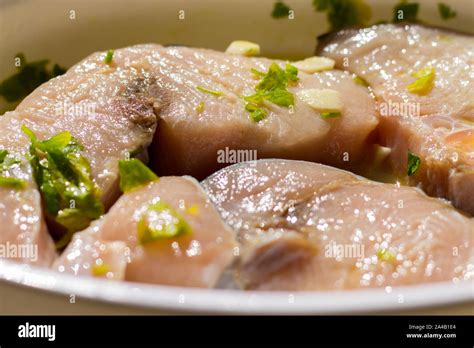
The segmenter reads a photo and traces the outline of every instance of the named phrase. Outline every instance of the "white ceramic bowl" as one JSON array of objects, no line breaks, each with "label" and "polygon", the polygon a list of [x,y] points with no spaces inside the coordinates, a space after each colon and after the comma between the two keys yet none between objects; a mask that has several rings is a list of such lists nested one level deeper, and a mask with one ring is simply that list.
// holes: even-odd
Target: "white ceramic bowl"
[{"label": "white ceramic bowl", "polygon": [[[274,0],[171,0],[167,1],[127,0],[0,0],[0,80],[14,73],[13,59],[16,53],[24,52],[28,60],[47,58],[64,66],[70,66],[95,51],[149,42],[167,44],[176,43],[222,50],[234,39],[244,39],[257,42],[262,46],[262,55],[295,58],[310,56],[314,52],[316,36],[328,30],[328,24],[324,14],[313,12],[310,0],[285,0],[295,11],[295,19],[274,19],[270,16]],[[418,286],[347,291],[317,292],[257,292],[226,290],[201,290],[132,283],[117,283],[96,279],[75,277],[0,260],[0,314],[66,314],[187,313],[268,314],[412,313],[474,314],[474,286],[473,282],[456,284],[450,283],[424,284]],[[473,31],[474,7],[472,0],[450,0],[449,4],[458,12],[457,17],[447,22],[441,20],[437,12],[437,0],[417,0],[421,4],[420,18],[430,23],[465,31]],[[398,0],[369,0],[373,13],[372,21],[391,20],[393,7]],[[183,10],[185,19],[178,18]],[[8,105],[0,103],[0,110]],[[76,19],[70,19],[72,10]]]}]

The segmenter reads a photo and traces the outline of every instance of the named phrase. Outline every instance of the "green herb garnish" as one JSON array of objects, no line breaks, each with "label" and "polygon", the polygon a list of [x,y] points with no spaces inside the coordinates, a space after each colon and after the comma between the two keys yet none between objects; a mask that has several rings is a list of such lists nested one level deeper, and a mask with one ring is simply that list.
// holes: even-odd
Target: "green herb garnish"
[{"label": "green herb garnish", "polygon": [[205,108],[205,105],[203,101],[201,101],[196,108],[196,110],[199,114],[200,113],[204,112]]},{"label": "green herb garnish", "polygon": [[356,74],[353,78],[353,80],[355,83],[365,87],[369,87],[369,83],[364,79],[361,77],[357,75]]},{"label": "green herb garnish", "polygon": [[196,89],[201,92],[207,93],[216,96],[220,96],[224,95],[224,93],[220,91],[211,90],[200,86],[196,86]]},{"label": "green herb garnish", "polygon": [[17,189],[22,189],[26,187],[27,185],[26,181],[18,178],[13,177],[1,176],[0,177],[0,187],[7,187]]},{"label": "green herb garnish", "polygon": [[341,117],[341,112],[323,112],[319,114],[323,119],[334,118]]},{"label": "green herb garnish", "polygon": [[119,160],[120,186],[121,192],[127,193],[139,187],[146,185],[151,182],[159,180],[159,177],[144,164],[144,163],[137,159],[132,159],[126,160]]},{"label": "green herb garnish", "polygon": [[142,214],[137,224],[137,233],[140,244],[147,244],[147,243],[159,240],[172,238],[191,233],[191,228],[182,216],[177,211],[167,204],[161,201],[157,201],[159,202],[150,204]]},{"label": "green herb garnish", "polygon": [[8,172],[21,163],[21,161],[14,156],[9,154],[7,150],[0,150],[0,187],[7,187],[17,189],[22,189],[26,187],[27,183],[25,180],[17,178],[13,176],[7,175]]},{"label": "green herb garnish", "polygon": [[429,93],[433,89],[434,85],[435,75],[435,70],[432,66],[428,66],[420,70],[415,72],[410,75],[418,79],[406,87],[409,92],[420,95],[425,95]]},{"label": "green herb garnish", "polygon": [[21,161],[15,157],[10,154],[7,150],[0,150],[0,170],[5,170],[10,169],[13,165],[21,163]]},{"label": "green herb garnish", "polygon": [[100,217],[104,210],[100,197],[100,191],[93,179],[89,162],[81,153],[83,148],[71,134],[67,131],[62,132],[44,141],[39,141],[34,133],[23,124],[22,130],[29,138],[31,142],[29,153],[34,178],[41,193],[45,208],[48,214],[53,217],[56,222],[67,229],[67,234],[59,244],[64,246],[70,239],[73,233],[87,227],[91,221]]},{"label": "green herb garnish", "polygon": [[438,9],[440,16],[442,19],[447,20],[453,18],[457,16],[457,13],[453,10],[446,4],[442,3],[438,3]]},{"label": "green herb garnish", "polygon": [[265,118],[268,113],[264,108],[264,100],[280,106],[287,107],[294,105],[294,95],[287,90],[288,84],[298,82],[298,69],[288,63],[285,67],[285,70],[281,69],[276,63],[272,63],[267,73],[263,73],[263,77],[257,70],[253,69],[252,73],[256,74],[257,71],[263,78],[255,88],[256,93],[252,95],[243,97],[246,102],[245,108],[250,114],[251,119],[257,122]]},{"label": "green herb garnish", "polygon": [[281,1],[277,1],[274,5],[273,10],[271,15],[272,17],[277,19],[279,18],[288,17],[289,15],[289,11],[291,11],[291,8]]},{"label": "green herb garnish", "polygon": [[110,273],[110,265],[109,265],[106,263],[103,263],[99,264],[94,264],[91,268],[91,272],[93,276],[100,277],[106,276],[109,271]]},{"label": "green herb garnish", "polygon": [[41,60],[27,63],[25,57],[21,52],[15,56],[20,60],[21,64],[17,69],[17,73],[11,76],[0,83],[0,95],[4,97],[7,102],[17,102],[21,100],[29,94],[40,85],[54,77],[64,74],[66,70],[55,63],[50,71],[47,67],[49,60]]},{"label": "green herb garnish", "polygon": [[298,81],[299,79],[297,75],[298,75],[298,69],[294,66],[290,64],[286,64],[285,67],[285,72],[289,82],[293,82],[294,83]]},{"label": "green herb garnish", "polygon": [[265,76],[267,74],[264,72],[262,72],[256,69],[252,68],[250,70],[252,74],[259,78],[261,78]]},{"label": "green herb garnish", "polygon": [[394,23],[407,21],[405,22],[417,22],[417,16],[419,8],[419,4],[417,3],[410,3],[409,4],[407,0],[403,0],[395,6],[393,10],[393,21]]},{"label": "green herb garnish", "polygon": [[112,62],[114,54],[114,50],[108,50],[106,53],[106,55],[104,59],[104,63],[110,65]]},{"label": "green herb garnish", "polygon": [[267,116],[268,112],[264,109],[252,103],[247,103],[245,106],[245,110],[249,112],[250,113],[250,117],[254,122],[258,122],[262,120]]},{"label": "green herb garnish", "polygon": [[376,254],[378,259],[382,261],[390,262],[390,263],[395,261],[396,260],[396,256],[391,252],[387,249],[383,248],[384,249],[379,249]]},{"label": "green herb garnish", "polygon": [[327,18],[333,31],[347,27],[358,26],[368,26],[372,13],[370,6],[364,0],[313,0],[313,5],[316,11],[321,12],[327,12]]},{"label": "green herb garnish", "polygon": [[421,159],[416,155],[410,151],[408,151],[408,160],[407,171],[407,175],[410,176],[414,175],[418,170],[421,164]]}]

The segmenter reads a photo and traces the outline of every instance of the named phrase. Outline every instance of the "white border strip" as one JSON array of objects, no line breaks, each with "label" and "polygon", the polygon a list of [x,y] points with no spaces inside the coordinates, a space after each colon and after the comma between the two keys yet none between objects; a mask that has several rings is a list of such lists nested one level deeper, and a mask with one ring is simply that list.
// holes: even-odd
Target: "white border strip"
[{"label": "white border strip", "polygon": [[207,313],[222,314],[336,314],[393,311],[400,311],[422,307],[450,305],[474,301],[474,281],[461,282],[457,284],[447,282],[398,287],[393,287],[390,294],[383,288],[340,291],[288,292],[248,291],[212,289],[198,289],[166,286],[127,282],[116,282],[100,279],[61,274],[51,270],[0,260],[0,280],[26,288],[43,290],[53,294],[66,295],[73,294],[82,298],[109,303],[178,313],[181,312],[201,314]]}]

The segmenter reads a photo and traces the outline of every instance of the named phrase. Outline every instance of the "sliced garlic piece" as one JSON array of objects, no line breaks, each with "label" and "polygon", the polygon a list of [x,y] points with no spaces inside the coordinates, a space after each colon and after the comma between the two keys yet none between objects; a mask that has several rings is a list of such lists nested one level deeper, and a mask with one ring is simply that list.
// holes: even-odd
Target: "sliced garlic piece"
[{"label": "sliced garlic piece", "polygon": [[329,58],[315,56],[293,63],[294,67],[295,66],[300,70],[307,73],[314,73],[326,70],[330,70],[334,68],[335,64],[335,61]]},{"label": "sliced garlic piece", "polygon": [[375,146],[374,150],[374,159],[373,163],[374,167],[378,166],[390,155],[392,151],[391,148],[382,146],[380,145],[373,145]]},{"label": "sliced garlic piece", "polygon": [[226,50],[226,53],[247,56],[252,56],[259,55],[260,53],[260,47],[258,44],[251,42],[247,41],[237,40],[238,41],[233,41],[228,47]]},{"label": "sliced garlic piece", "polygon": [[343,105],[340,92],[335,90],[329,89],[305,89],[297,92],[297,97],[310,106],[314,109],[321,112],[339,112],[343,110]]}]

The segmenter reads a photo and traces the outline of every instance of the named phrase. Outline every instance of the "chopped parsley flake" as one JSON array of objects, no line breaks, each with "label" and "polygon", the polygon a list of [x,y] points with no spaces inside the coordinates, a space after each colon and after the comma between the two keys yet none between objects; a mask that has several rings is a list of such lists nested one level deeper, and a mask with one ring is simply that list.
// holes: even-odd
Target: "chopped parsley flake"
[{"label": "chopped parsley flake", "polygon": [[25,180],[17,178],[11,175],[10,171],[19,165],[22,162],[14,156],[9,154],[7,150],[0,150],[0,187],[5,187],[17,189],[22,189],[26,187],[27,183]]},{"label": "chopped parsley flake", "polygon": [[182,216],[177,211],[167,204],[161,201],[148,205],[142,214],[137,224],[137,231],[138,239],[141,244],[145,244],[159,240],[172,238],[191,233],[191,228]]},{"label": "chopped parsley flake", "polygon": [[429,93],[433,89],[434,85],[435,75],[435,70],[432,66],[428,66],[420,70],[415,72],[410,75],[418,79],[406,87],[409,92],[420,95],[425,95]]},{"label": "chopped parsley flake", "polygon": [[91,221],[100,217],[104,210],[100,197],[101,193],[92,176],[89,161],[81,153],[83,148],[71,134],[67,131],[62,132],[44,141],[39,141],[36,136],[30,129],[23,125],[22,130],[30,139],[31,143],[29,151],[30,155],[30,164],[33,170],[33,175],[42,197],[47,212],[59,224],[66,228],[68,232],[58,244],[62,246],[68,243],[73,233],[87,227]]},{"label": "chopped parsley flake", "polygon": [[291,8],[283,2],[281,1],[277,1],[274,5],[272,13],[272,17],[276,19],[287,17],[289,16],[289,12],[291,11]]},{"label": "chopped parsley flake", "polygon": [[320,115],[323,119],[334,118],[341,117],[341,112],[322,112]]},{"label": "chopped parsley flake", "polygon": [[199,206],[197,204],[193,204],[193,205],[189,207],[185,210],[187,214],[191,215],[196,216],[199,214]]},{"label": "chopped parsley flake", "polygon": [[448,6],[447,4],[443,3],[438,3],[438,10],[441,18],[445,20],[447,20],[453,18],[457,16],[457,13]]},{"label": "chopped parsley flake", "polygon": [[266,75],[265,72],[262,72],[256,69],[252,68],[251,69],[251,73],[255,75],[256,77],[260,78],[265,76]]},{"label": "chopped parsley flake", "polygon": [[331,26],[331,30],[338,30],[346,27],[359,26],[368,26],[372,13],[370,6],[363,0],[313,0],[313,6],[317,12],[327,12],[327,18]]},{"label": "chopped parsley flake", "polygon": [[410,151],[408,151],[408,158],[407,171],[407,175],[410,176],[414,175],[418,170],[421,164],[421,159],[416,155]]},{"label": "chopped parsley flake", "polygon": [[0,177],[0,187],[5,187],[17,189],[22,189],[26,187],[27,185],[26,181],[18,178],[13,177],[1,176]]},{"label": "chopped parsley flake", "polygon": [[207,89],[203,87],[199,86],[197,86],[196,89],[201,92],[210,94],[218,97],[224,95],[224,93],[220,91],[218,91]]},{"label": "chopped parsley flake", "polygon": [[369,87],[369,85],[367,81],[361,77],[357,75],[356,74],[353,78],[353,80],[355,83],[365,87]]},{"label": "chopped parsley flake", "polygon": [[106,55],[104,59],[104,63],[110,65],[112,62],[114,54],[114,50],[108,50],[106,53]]},{"label": "chopped parsley flake", "polygon": [[256,122],[263,120],[267,116],[268,112],[264,108],[264,102],[267,101],[283,107],[289,107],[294,105],[294,95],[287,90],[288,85],[298,81],[298,69],[294,66],[286,63],[285,70],[281,69],[276,63],[272,63],[267,73],[261,73],[253,68],[252,73],[254,74],[263,77],[262,79],[255,88],[256,93],[252,95],[243,97],[246,102],[247,102],[244,109],[250,113],[250,118]]},{"label": "chopped parsley flake", "polygon": [[393,23],[402,22],[417,22],[417,16],[419,8],[419,3],[410,3],[406,0],[403,0],[395,6],[393,10]]},{"label": "chopped parsley flake", "polygon": [[91,272],[93,276],[100,277],[106,276],[109,271],[110,273],[110,267],[109,265],[105,263],[100,263],[102,264],[94,264],[91,268]]},{"label": "chopped parsley flake", "polygon": [[298,68],[290,64],[286,64],[285,69],[286,75],[288,79],[288,81],[293,82],[293,83],[298,81],[299,79],[297,75],[298,75]]},{"label": "chopped parsley flake", "polygon": [[196,108],[196,110],[199,114],[200,113],[204,112],[205,108],[205,105],[203,101],[201,101]]},{"label": "chopped parsley flake", "polygon": [[384,249],[379,249],[376,254],[378,259],[382,261],[390,262],[394,262],[396,260],[396,256],[391,252],[387,249],[383,248]]},{"label": "chopped parsley flake", "polygon": [[159,180],[159,177],[142,162],[140,160],[132,158],[127,160],[119,160],[120,187],[123,193],[127,193],[137,188],[144,186],[153,181]]},{"label": "chopped parsley flake", "polygon": [[17,102],[21,100],[42,84],[52,78],[65,73],[65,69],[56,64],[53,65],[52,69],[48,69],[47,66],[50,60],[41,60],[27,63],[25,56],[21,52],[15,56],[22,63],[17,68],[17,73],[11,76],[0,83],[0,95],[4,97],[7,102]]},{"label": "chopped parsley flake", "polygon": [[258,122],[262,120],[267,116],[268,112],[264,109],[252,103],[247,103],[245,106],[245,110],[249,112],[250,113],[250,117],[254,122]]}]

